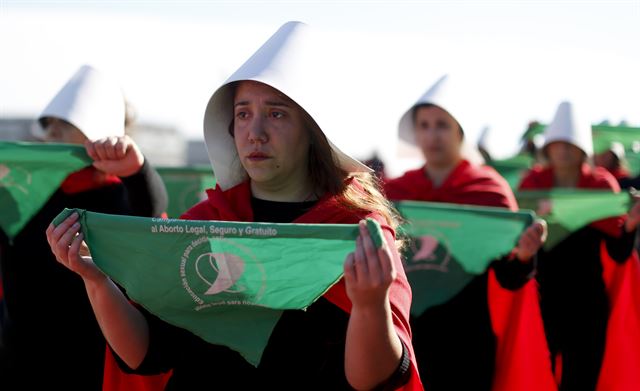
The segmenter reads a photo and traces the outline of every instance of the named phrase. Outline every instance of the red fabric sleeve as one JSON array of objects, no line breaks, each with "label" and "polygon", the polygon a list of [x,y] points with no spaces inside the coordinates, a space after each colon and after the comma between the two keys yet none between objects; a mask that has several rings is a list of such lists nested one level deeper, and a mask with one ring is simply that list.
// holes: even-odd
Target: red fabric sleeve
[{"label": "red fabric sleeve", "polygon": [[585,177],[584,175],[578,187],[584,188],[601,189],[609,189],[616,193],[621,191],[619,184],[613,175],[605,169],[601,167],[597,167],[593,169],[591,176]]},{"label": "red fabric sleeve", "polygon": [[522,287],[514,291],[503,288],[497,280],[494,269],[490,268],[488,279],[488,302],[492,328],[496,336],[496,345],[495,370],[492,391],[556,391],[557,387],[552,373],[550,355],[548,348],[538,300],[538,293],[536,279],[531,279]]},{"label": "red fabric sleeve", "polygon": [[520,183],[517,190],[536,190],[549,189],[553,187],[553,174],[550,168],[544,168],[540,166],[535,166],[525,174]]},{"label": "red fabric sleeve", "polygon": [[384,186],[384,191],[388,199],[393,201],[402,200],[418,200],[420,190],[430,188],[431,185],[423,172],[424,168],[408,171],[400,177],[390,180],[385,181]]},{"label": "red fabric sleeve", "polygon": [[171,372],[157,375],[145,375],[129,374],[122,371],[114,357],[108,345],[105,354],[105,361],[102,391],[163,391],[171,375]]},{"label": "red fabric sleeve", "polygon": [[488,200],[492,201],[493,205],[488,204],[485,206],[493,206],[504,207],[512,211],[517,211],[519,208],[514,194],[508,182],[493,168],[488,166],[482,166],[477,168],[482,170],[486,176],[485,182],[493,183],[491,193],[486,196]]},{"label": "red fabric sleeve", "polygon": [[600,247],[603,276],[610,305],[610,312],[607,327],[605,351],[596,391],[615,391],[640,390],[640,326],[640,260],[637,251],[633,251],[631,256],[624,263],[616,263],[608,254],[605,242],[603,240]]}]

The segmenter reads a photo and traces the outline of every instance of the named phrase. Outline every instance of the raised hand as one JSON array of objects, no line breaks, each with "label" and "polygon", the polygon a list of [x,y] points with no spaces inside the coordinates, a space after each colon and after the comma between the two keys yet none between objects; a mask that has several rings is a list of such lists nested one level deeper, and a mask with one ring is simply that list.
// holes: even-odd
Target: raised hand
[{"label": "raised hand", "polygon": [[120,137],[108,137],[93,141],[85,141],[85,147],[88,154],[94,161],[93,166],[106,173],[122,177],[130,176],[138,172],[144,163],[144,157],[138,146],[130,137],[125,135]]},{"label": "raised hand", "polygon": [[545,220],[538,219],[524,231],[520,237],[517,245],[514,250],[518,260],[525,263],[530,261],[547,239],[547,225]]}]

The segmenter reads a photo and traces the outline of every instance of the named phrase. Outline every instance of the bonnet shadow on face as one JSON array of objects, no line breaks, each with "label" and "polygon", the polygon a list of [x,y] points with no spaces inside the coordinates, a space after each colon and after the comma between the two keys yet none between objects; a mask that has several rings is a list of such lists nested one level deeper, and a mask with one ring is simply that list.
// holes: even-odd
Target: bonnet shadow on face
[{"label": "bonnet shadow on face", "polygon": [[464,135],[462,128],[455,118],[445,110],[438,106],[433,104],[423,104],[413,107],[412,112],[413,128],[416,146],[421,149],[424,157],[427,161],[431,159],[431,164],[442,165],[447,165],[456,160],[460,157],[463,145]]},{"label": "bonnet shadow on face", "polygon": [[548,165],[553,166],[557,165],[562,166],[569,164],[575,165],[576,167],[581,165],[589,160],[587,155],[578,147],[570,143],[563,141],[554,141],[545,146],[542,150],[542,154]]},{"label": "bonnet shadow on face", "polygon": [[[325,193],[336,194],[340,193],[344,188],[344,180],[348,175],[340,166],[331,147],[327,138],[311,115],[293,100],[277,89],[273,89],[281,100],[291,107],[296,109],[301,117],[302,125],[307,133],[308,153],[307,172],[309,177],[315,188],[314,192],[318,197]],[[235,112],[232,112],[231,119],[227,129],[228,134],[234,139],[234,143],[237,149],[237,144],[235,141]],[[233,91],[229,94],[233,97],[234,107],[239,101],[237,94],[239,85],[244,82],[237,82],[230,86]],[[240,164],[240,158],[236,153],[234,163]],[[234,110],[233,106],[230,110]]]},{"label": "bonnet shadow on face", "polygon": [[241,81],[234,86],[232,125],[228,129],[236,148],[235,154],[254,185],[272,189],[285,188],[293,189],[299,185],[308,188],[308,173],[305,169],[307,165],[310,137],[304,121],[303,110],[290,98],[268,84],[254,81]]},{"label": "bonnet shadow on face", "polygon": [[82,145],[87,139],[83,132],[72,124],[60,118],[46,117],[40,121],[43,131],[42,141],[45,142],[62,143],[77,144]]}]

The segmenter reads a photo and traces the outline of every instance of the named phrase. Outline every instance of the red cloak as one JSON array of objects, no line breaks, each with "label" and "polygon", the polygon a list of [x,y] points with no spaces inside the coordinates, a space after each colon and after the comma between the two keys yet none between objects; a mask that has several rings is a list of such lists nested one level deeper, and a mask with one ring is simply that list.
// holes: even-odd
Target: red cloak
[{"label": "red cloak", "polygon": [[[592,168],[586,163],[581,166],[580,177],[578,181],[577,188],[582,189],[605,189],[610,190],[616,193],[620,191],[620,186],[614,177],[605,169],[601,167]],[[554,188],[554,180],[553,169],[549,167],[535,166],[524,177],[519,186],[519,190],[548,190]],[[622,227],[624,223],[624,216],[620,216],[600,220],[589,224],[593,227],[612,236],[616,237],[620,236]]]},{"label": "red cloak", "polygon": [[606,343],[602,366],[598,380],[597,391],[613,391],[640,390],[640,258],[637,251],[633,251],[631,256],[623,263],[615,262],[608,254],[605,243],[601,242],[601,257],[603,269],[603,277],[610,305],[610,312],[607,329]]},{"label": "red cloak", "polygon": [[[520,288],[514,291],[503,288],[498,281],[493,270],[489,269],[487,296],[492,329],[496,337],[495,370],[492,391],[518,390],[535,391],[549,391],[556,390],[550,363],[550,354],[548,349],[539,305],[536,281],[532,279]],[[514,211],[518,209],[515,197],[507,182],[493,168],[486,166],[474,166],[463,160],[452,172],[439,188],[435,188],[425,173],[425,168],[409,171],[399,178],[387,182],[385,190],[390,200],[412,200],[503,207]]]},{"label": "red cloak", "polygon": [[467,160],[462,160],[445,180],[440,187],[435,187],[426,174],[424,167],[406,172],[403,176],[386,182],[385,191],[389,200],[408,200],[450,203],[502,207],[512,210],[518,209],[516,200],[506,180],[502,177],[492,168],[488,166],[473,166]]},{"label": "red cloak", "polygon": [[91,190],[110,185],[120,184],[121,182],[120,178],[114,175],[104,173],[92,166],[84,168],[69,175],[62,183],[60,187],[63,192],[67,194],[73,194]]}]

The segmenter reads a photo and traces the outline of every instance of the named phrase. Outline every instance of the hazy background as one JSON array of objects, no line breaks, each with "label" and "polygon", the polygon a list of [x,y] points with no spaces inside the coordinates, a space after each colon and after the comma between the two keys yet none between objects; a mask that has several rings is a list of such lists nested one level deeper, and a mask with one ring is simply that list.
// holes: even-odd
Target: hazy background
[{"label": "hazy background", "polygon": [[202,122],[206,103],[215,89],[287,20],[300,20],[326,32],[328,36],[339,37],[344,46],[332,61],[344,62],[344,69],[355,77],[342,91],[326,91],[345,101],[344,109],[336,113],[349,129],[364,130],[367,137],[354,138],[348,131],[344,135],[345,150],[362,159],[376,152],[382,156],[392,177],[418,162],[398,158],[395,145],[398,119],[440,75],[447,73],[464,83],[464,93],[478,98],[470,114],[476,119],[469,137],[475,138],[482,127],[489,126],[488,148],[498,157],[514,154],[519,138],[530,120],[550,121],[558,103],[566,98],[576,103],[594,124],[608,119],[613,125],[623,121],[640,127],[640,1],[217,1],[0,1],[0,116],[37,116],[61,86],[84,63],[92,64],[118,78],[126,95],[136,109],[139,121],[173,127],[190,139],[202,140]]}]

